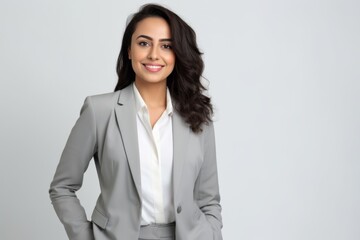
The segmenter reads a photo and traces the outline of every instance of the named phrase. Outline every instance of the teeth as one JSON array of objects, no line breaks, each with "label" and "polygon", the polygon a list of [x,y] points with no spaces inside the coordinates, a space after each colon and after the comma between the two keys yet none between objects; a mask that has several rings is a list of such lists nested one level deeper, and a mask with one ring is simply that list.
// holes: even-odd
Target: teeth
[{"label": "teeth", "polygon": [[153,69],[157,69],[161,68],[161,66],[151,65],[146,65],[146,67]]}]

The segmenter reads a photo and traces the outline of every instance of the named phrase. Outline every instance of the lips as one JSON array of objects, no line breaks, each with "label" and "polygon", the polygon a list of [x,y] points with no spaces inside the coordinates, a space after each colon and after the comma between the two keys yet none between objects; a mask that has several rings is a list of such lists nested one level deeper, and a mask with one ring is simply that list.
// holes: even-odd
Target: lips
[{"label": "lips", "polygon": [[164,66],[163,65],[153,64],[143,64],[143,65],[148,71],[153,72],[157,72],[161,70]]}]

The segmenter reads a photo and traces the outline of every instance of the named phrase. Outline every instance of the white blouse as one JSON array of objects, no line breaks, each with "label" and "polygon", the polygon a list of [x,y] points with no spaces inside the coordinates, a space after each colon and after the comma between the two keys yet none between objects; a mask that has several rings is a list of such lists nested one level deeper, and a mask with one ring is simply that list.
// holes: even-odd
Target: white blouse
[{"label": "white blouse", "polygon": [[134,83],[133,86],[137,111],[137,128],[141,174],[142,204],[141,225],[147,225],[153,223],[169,223],[175,221],[175,216],[173,200],[173,183],[172,179],[173,167],[173,146],[172,123],[172,118],[173,108],[169,90],[167,90],[166,108],[152,129],[151,125],[149,113],[146,105]]}]

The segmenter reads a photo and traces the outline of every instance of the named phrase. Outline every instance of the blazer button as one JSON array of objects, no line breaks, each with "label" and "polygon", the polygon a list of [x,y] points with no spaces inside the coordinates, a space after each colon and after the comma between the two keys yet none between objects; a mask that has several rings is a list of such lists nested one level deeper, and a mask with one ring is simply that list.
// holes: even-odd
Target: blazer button
[{"label": "blazer button", "polygon": [[177,212],[178,214],[181,213],[182,209],[182,207],[180,206],[177,207]]}]

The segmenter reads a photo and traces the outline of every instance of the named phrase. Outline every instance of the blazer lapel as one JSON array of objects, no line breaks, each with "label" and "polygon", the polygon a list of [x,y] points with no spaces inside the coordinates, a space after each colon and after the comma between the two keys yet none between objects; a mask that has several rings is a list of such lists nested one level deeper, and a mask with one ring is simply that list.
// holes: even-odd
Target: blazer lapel
[{"label": "blazer lapel", "polygon": [[185,156],[186,158],[187,147],[190,130],[189,126],[185,123],[177,111],[174,111],[173,118],[173,170],[173,174],[174,194],[176,199],[177,197],[176,193],[177,194],[181,192],[176,190],[181,188],[179,188],[180,186],[179,185],[182,180],[182,172],[184,160]]},{"label": "blazer lapel", "polygon": [[[140,200],[142,198],[141,189],[140,161],[138,145],[138,140],[136,120],[136,109],[132,86],[132,85],[120,90],[119,98],[115,109],[116,117],[125,150],[132,175]],[[173,183],[175,198],[177,195],[182,176],[183,163],[186,156],[186,152],[190,131],[189,126],[184,122],[182,118],[176,110],[174,110],[173,115]]]},{"label": "blazer lapel", "polygon": [[117,121],[125,150],[131,173],[138,193],[140,200],[141,198],[141,184],[140,165],[140,161],[138,145],[138,138],[136,120],[136,110],[134,97],[133,92],[132,85],[128,86],[120,91],[119,98],[115,110]]}]

